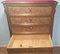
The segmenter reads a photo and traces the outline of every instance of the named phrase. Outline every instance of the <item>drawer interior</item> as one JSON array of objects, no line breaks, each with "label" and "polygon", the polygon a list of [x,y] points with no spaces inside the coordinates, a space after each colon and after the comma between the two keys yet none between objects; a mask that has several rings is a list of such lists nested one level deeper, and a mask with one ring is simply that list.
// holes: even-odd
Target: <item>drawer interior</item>
[{"label": "drawer interior", "polygon": [[52,44],[52,40],[50,35],[48,34],[40,34],[38,35],[12,35],[12,36],[8,44],[7,48],[40,48],[38,47],[42,48],[47,47],[52,47],[53,45]]}]

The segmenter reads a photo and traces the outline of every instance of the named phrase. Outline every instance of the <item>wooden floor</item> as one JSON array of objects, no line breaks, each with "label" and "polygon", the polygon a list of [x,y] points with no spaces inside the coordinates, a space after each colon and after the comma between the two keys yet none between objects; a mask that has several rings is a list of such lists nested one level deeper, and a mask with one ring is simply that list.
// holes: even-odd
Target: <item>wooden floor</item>
[{"label": "wooden floor", "polygon": [[0,54],[8,54],[6,48],[4,47],[0,47]]},{"label": "wooden floor", "polygon": [[[60,54],[60,47],[54,47],[53,50],[54,48],[53,53],[54,54]],[[8,54],[6,48],[0,47],[0,54]]]},{"label": "wooden floor", "polygon": [[57,46],[53,48],[53,54],[60,54],[60,46]]}]

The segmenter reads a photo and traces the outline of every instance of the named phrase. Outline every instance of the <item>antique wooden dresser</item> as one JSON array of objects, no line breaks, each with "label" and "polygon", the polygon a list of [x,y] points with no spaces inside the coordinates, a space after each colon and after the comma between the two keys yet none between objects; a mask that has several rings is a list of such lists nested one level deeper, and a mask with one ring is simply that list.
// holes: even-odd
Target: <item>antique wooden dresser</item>
[{"label": "antique wooden dresser", "polygon": [[8,54],[52,54],[53,48],[52,37],[53,25],[55,10],[57,2],[56,1],[44,2],[40,1],[42,2],[3,2],[6,14],[7,14],[8,23],[10,31],[11,37],[7,47]]}]

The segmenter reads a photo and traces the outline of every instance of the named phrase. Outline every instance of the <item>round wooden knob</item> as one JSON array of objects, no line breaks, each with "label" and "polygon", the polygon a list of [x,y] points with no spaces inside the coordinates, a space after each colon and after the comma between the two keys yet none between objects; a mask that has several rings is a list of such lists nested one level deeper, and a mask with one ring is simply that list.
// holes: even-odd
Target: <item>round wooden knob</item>
[{"label": "round wooden knob", "polygon": [[32,19],[30,17],[29,21],[32,22]]},{"label": "round wooden knob", "polygon": [[30,27],[30,30],[32,30],[32,27]]},{"label": "round wooden knob", "polygon": [[22,47],[22,44],[20,44],[20,47]]}]

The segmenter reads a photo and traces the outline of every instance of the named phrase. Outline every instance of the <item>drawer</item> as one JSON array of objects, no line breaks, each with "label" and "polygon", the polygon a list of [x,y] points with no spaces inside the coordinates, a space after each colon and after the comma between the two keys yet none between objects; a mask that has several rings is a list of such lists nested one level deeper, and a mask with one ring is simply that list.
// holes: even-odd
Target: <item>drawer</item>
[{"label": "drawer", "polygon": [[12,25],[12,33],[15,34],[36,34],[45,33],[49,33],[49,25],[44,25],[38,26],[40,25],[36,26],[24,26],[16,25]]},{"label": "drawer", "polygon": [[28,54],[26,53],[31,54],[29,53],[33,54],[31,53],[36,54],[38,54],[36,53],[41,54],[39,53],[43,54],[47,53],[45,54],[51,54],[52,52],[52,48],[53,46],[50,34],[41,34],[39,35],[12,35],[12,36],[7,46],[8,53],[14,54],[15,53],[25,54],[24,53]]},{"label": "drawer", "polygon": [[38,52],[40,53],[33,52],[35,53],[30,52],[24,53],[26,52],[22,53],[17,53],[19,52],[15,53],[7,53],[10,54],[53,54],[53,51],[52,53],[50,52]]},{"label": "drawer", "polygon": [[41,24],[50,24],[51,18],[52,17],[11,17],[10,20],[12,24],[24,25],[28,25]]},{"label": "drawer", "polygon": [[51,16],[52,12],[52,7],[48,6],[44,7],[45,6],[39,7],[21,7],[11,6],[13,7],[9,6],[8,8],[8,12],[9,16]]}]

